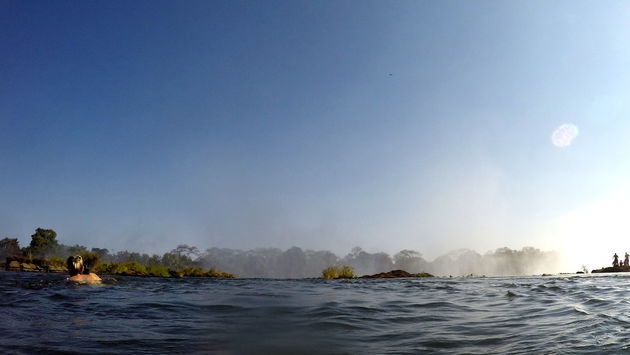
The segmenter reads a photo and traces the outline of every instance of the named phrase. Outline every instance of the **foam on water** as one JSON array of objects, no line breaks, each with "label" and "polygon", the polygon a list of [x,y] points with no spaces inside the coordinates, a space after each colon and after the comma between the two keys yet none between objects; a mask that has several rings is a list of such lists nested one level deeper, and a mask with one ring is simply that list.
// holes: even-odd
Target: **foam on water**
[{"label": "foam on water", "polygon": [[580,353],[621,352],[630,347],[630,334],[624,330],[630,325],[630,275],[496,278],[452,278],[377,280],[342,280],[174,279],[119,277],[100,286],[78,285],[66,282],[63,275],[0,272],[0,310],[3,316],[0,325],[0,347],[3,353],[61,352],[120,353],[217,353],[228,354],[251,353],[442,353],[544,353],[565,352]]}]

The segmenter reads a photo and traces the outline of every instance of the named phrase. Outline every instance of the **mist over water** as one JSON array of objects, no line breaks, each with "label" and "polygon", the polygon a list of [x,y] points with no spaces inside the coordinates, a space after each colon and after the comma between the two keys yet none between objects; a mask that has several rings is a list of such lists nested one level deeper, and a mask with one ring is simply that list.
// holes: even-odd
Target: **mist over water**
[{"label": "mist over water", "polygon": [[210,248],[200,255],[196,261],[204,267],[211,267],[234,274],[240,277],[269,278],[301,278],[320,277],[323,269],[333,265],[346,265],[352,267],[357,275],[366,275],[400,269],[413,273],[426,272],[436,275],[450,276],[475,275],[497,276],[520,275],[532,275],[546,273],[554,273],[562,271],[562,257],[558,252],[547,252],[531,247],[515,250],[508,248],[502,248],[482,254],[466,249],[461,249],[441,256],[433,260],[426,260],[419,252],[411,250],[403,250],[391,256],[384,252],[369,253],[358,247],[353,248],[347,255],[341,257],[329,251],[320,251],[304,250],[298,247],[293,247],[284,251],[276,248],[264,248],[249,250]]}]

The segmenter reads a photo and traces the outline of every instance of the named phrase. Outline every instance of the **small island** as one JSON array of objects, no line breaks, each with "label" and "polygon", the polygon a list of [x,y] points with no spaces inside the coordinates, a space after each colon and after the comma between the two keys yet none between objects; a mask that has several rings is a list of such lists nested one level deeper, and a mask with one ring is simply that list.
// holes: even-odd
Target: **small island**
[{"label": "small island", "polygon": [[627,253],[625,253],[625,258],[623,262],[619,262],[619,258],[616,252],[613,256],[613,262],[611,267],[603,267],[599,269],[592,270],[591,273],[609,273],[626,272],[630,272],[630,255]]},{"label": "small island", "polygon": [[322,271],[322,278],[327,280],[332,279],[353,279],[357,278],[366,279],[398,278],[411,278],[430,277],[434,277],[433,275],[425,272],[417,273],[413,274],[403,270],[394,270],[387,272],[379,273],[372,275],[366,275],[358,277],[354,274],[353,268],[343,265],[341,266],[331,266],[327,268]]},{"label": "small island", "polygon": [[434,277],[434,275],[425,272],[417,273],[410,273],[403,270],[392,270],[392,271],[380,273],[372,275],[365,275],[360,278],[367,278],[371,279],[378,278],[415,278]]}]

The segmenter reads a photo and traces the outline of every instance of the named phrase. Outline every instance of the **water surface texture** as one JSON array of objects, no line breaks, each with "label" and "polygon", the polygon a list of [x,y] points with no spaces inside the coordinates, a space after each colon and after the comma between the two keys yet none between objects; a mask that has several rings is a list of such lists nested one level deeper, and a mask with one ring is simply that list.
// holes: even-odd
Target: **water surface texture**
[{"label": "water surface texture", "polygon": [[110,278],[101,286],[77,285],[64,281],[65,275],[9,272],[0,271],[0,349],[2,353],[148,353],[288,354],[477,353],[616,353],[630,350],[630,277],[625,275],[497,278],[465,278],[346,280],[177,279],[122,277]]}]

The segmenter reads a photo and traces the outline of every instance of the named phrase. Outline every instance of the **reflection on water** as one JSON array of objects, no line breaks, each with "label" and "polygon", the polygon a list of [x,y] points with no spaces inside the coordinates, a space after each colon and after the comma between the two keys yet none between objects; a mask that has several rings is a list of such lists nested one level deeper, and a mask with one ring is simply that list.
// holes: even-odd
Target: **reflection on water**
[{"label": "reflection on water", "polygon": [[131,353],[216,353],[229,354],[252,353],[416,353],[420,352],[493,353],[616,352],[628,350],[630,335],[625,330],[630,323],[630,276],[622,275],[555,277],[399,279],[395,280],[350,280],[168,279],[121,277],[107,280],[100,286],[78,285],[64,281],[65,275],[0,272],[0,309],[3,316],[0,325],[0,348],[9,353],[58,352]]}]

